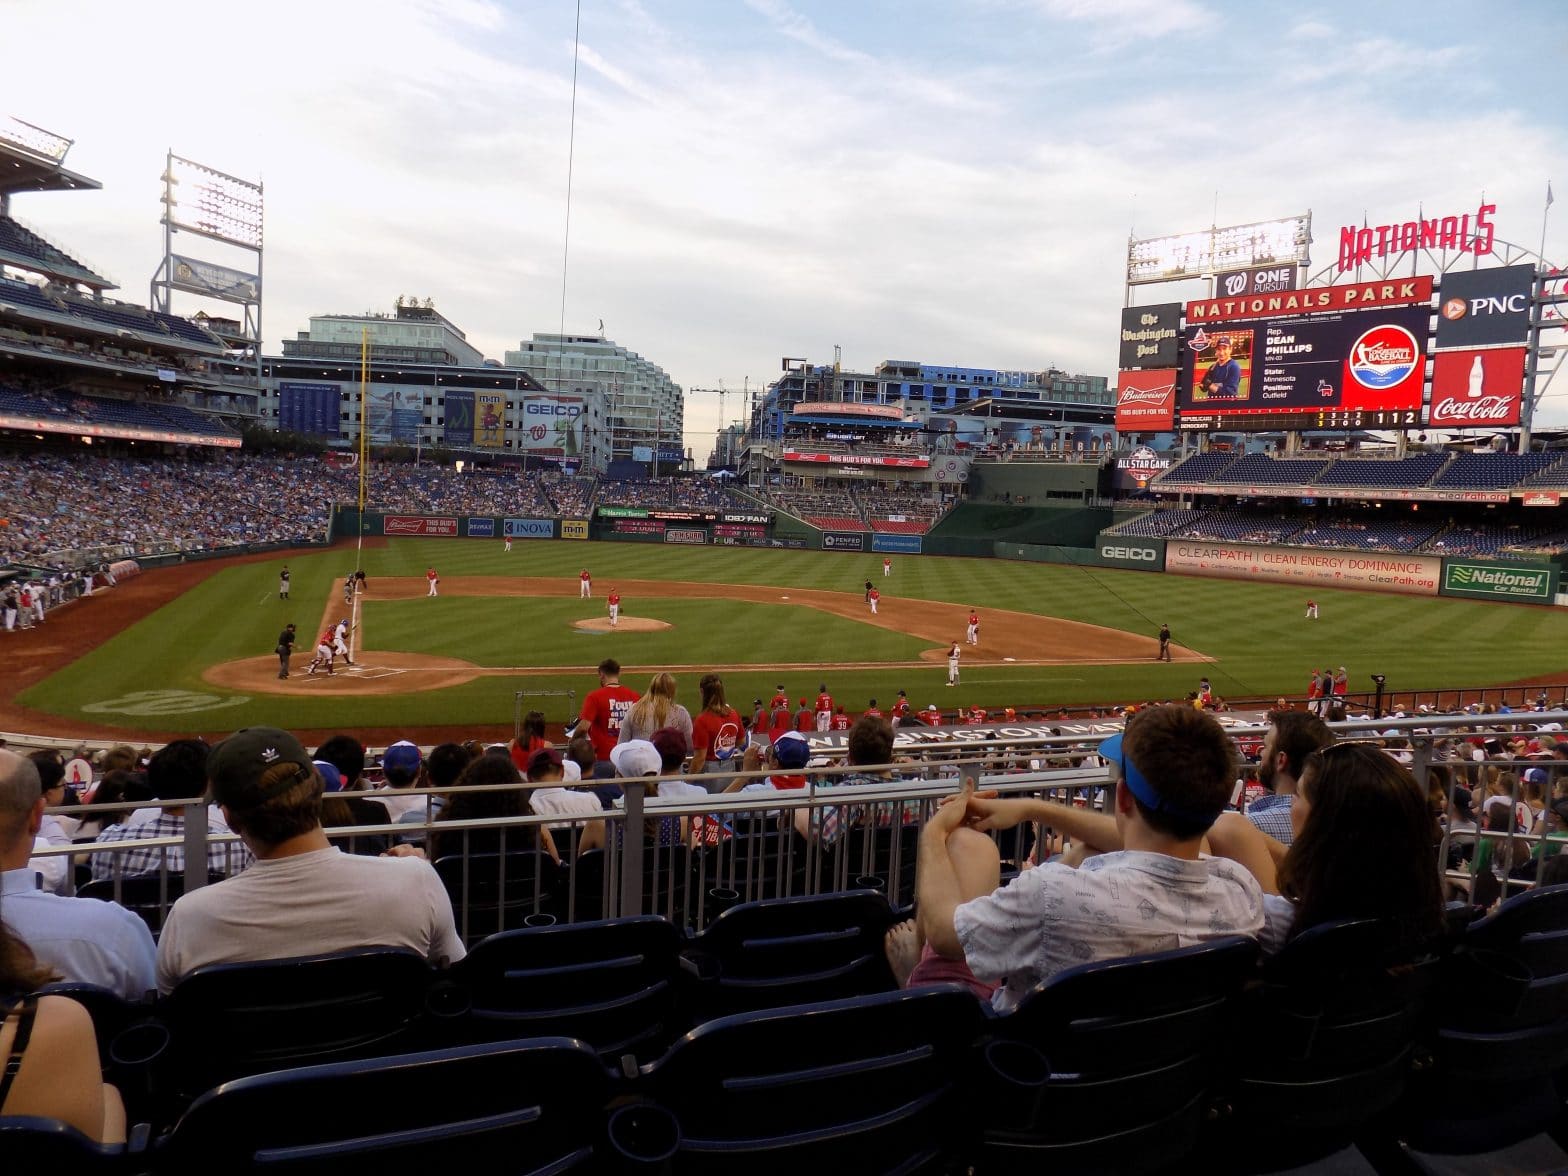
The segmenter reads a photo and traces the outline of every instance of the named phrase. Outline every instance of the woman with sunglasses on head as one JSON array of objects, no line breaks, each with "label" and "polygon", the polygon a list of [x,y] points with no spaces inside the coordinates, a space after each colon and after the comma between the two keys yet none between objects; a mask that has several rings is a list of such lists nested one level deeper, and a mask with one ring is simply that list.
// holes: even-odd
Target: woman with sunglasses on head
[{"label": "woman with sunglasses on head", "polygon": [[1432,812],[1415,778],[1376,745],[1340,742],[1307,755],[1291,812],[1294,842],[1287,848],[1239,814],[1224,814],[1209,831],[1209,852],[1245,865],[1264,889],[1265,923],[1259,941],[1269,954],[1311,926],[1344,919],[1377,918],[1390,920],[1401,944],[1413,946],[1440,935],[1443,923],[1443,904],[1435,851],[1439,839]]}]

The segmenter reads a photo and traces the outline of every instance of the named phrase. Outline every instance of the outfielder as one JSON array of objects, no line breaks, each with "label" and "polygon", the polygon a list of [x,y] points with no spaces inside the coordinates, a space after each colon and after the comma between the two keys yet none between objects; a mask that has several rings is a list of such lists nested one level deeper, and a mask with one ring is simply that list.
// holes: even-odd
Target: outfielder
[{"label": "outfielder", "polygon": [[504,552],[511,552],[512,548],[512,538],[510,534],[504,535]]},{"label": "outfielder", "polygon": [[884,577],[887,577],[891,575],[892,566],[891,559],[885,557],[882,564],[882,569]]},{"label": "outfielder", "polygon": [[618,591],[612,589],[607,598],[610,625],[617,628],[621,597]]},{"label": "outfielder", "polygon": [[585,568],[581,570],[579,577],[580,585],[580,598],[591,598],[591,576],[589,570]]},{"label": "outfielder", "polygon": [[1318,606],[1315,600],[1309,599],[1306,604],[1306,608],[1305,619],[1318,619]]}]

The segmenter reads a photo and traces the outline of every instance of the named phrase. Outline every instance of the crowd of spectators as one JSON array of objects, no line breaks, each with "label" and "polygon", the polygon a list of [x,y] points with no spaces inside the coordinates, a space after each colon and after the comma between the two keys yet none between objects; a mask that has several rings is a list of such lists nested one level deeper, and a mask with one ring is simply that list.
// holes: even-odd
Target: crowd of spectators
[{"label": "crowd of spectators", "polygon": [[367,508],[392,513],[427,513],[531,517],[552,517],[556,511],[545,490],[545,475],[538,472],[495,471],[467,469],[460,473],[452,466],[372,463]]}]

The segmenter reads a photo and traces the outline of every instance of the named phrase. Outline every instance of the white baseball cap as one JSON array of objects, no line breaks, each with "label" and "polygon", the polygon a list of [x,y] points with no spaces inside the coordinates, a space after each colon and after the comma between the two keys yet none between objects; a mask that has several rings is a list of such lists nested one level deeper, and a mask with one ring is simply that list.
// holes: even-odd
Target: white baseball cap
[{"label": "white baseball cap", "polygon": [[657,776],[662,769],[662,761],[658,751],[649,740],[631,740],[611,748],[610,758],[618,776],[628,778],[634,777]]}]

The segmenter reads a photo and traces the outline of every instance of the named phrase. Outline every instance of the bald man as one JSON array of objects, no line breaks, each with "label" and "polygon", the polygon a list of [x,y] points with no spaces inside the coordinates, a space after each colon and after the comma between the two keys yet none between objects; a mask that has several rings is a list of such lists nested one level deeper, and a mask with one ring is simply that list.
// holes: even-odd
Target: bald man
[{"label": "bald man", "polygon": [[156,987],[156,954],[151,934],[142,920],[118,904],[56,895],[39,888],[39,873],[28,861],[44,817],[45,801],[36,764],[9,751],[0,750],[0,918],[27,945],[41,964],[58,973],[61,979],[100,985],[129,1000],[139,1000]]}]

